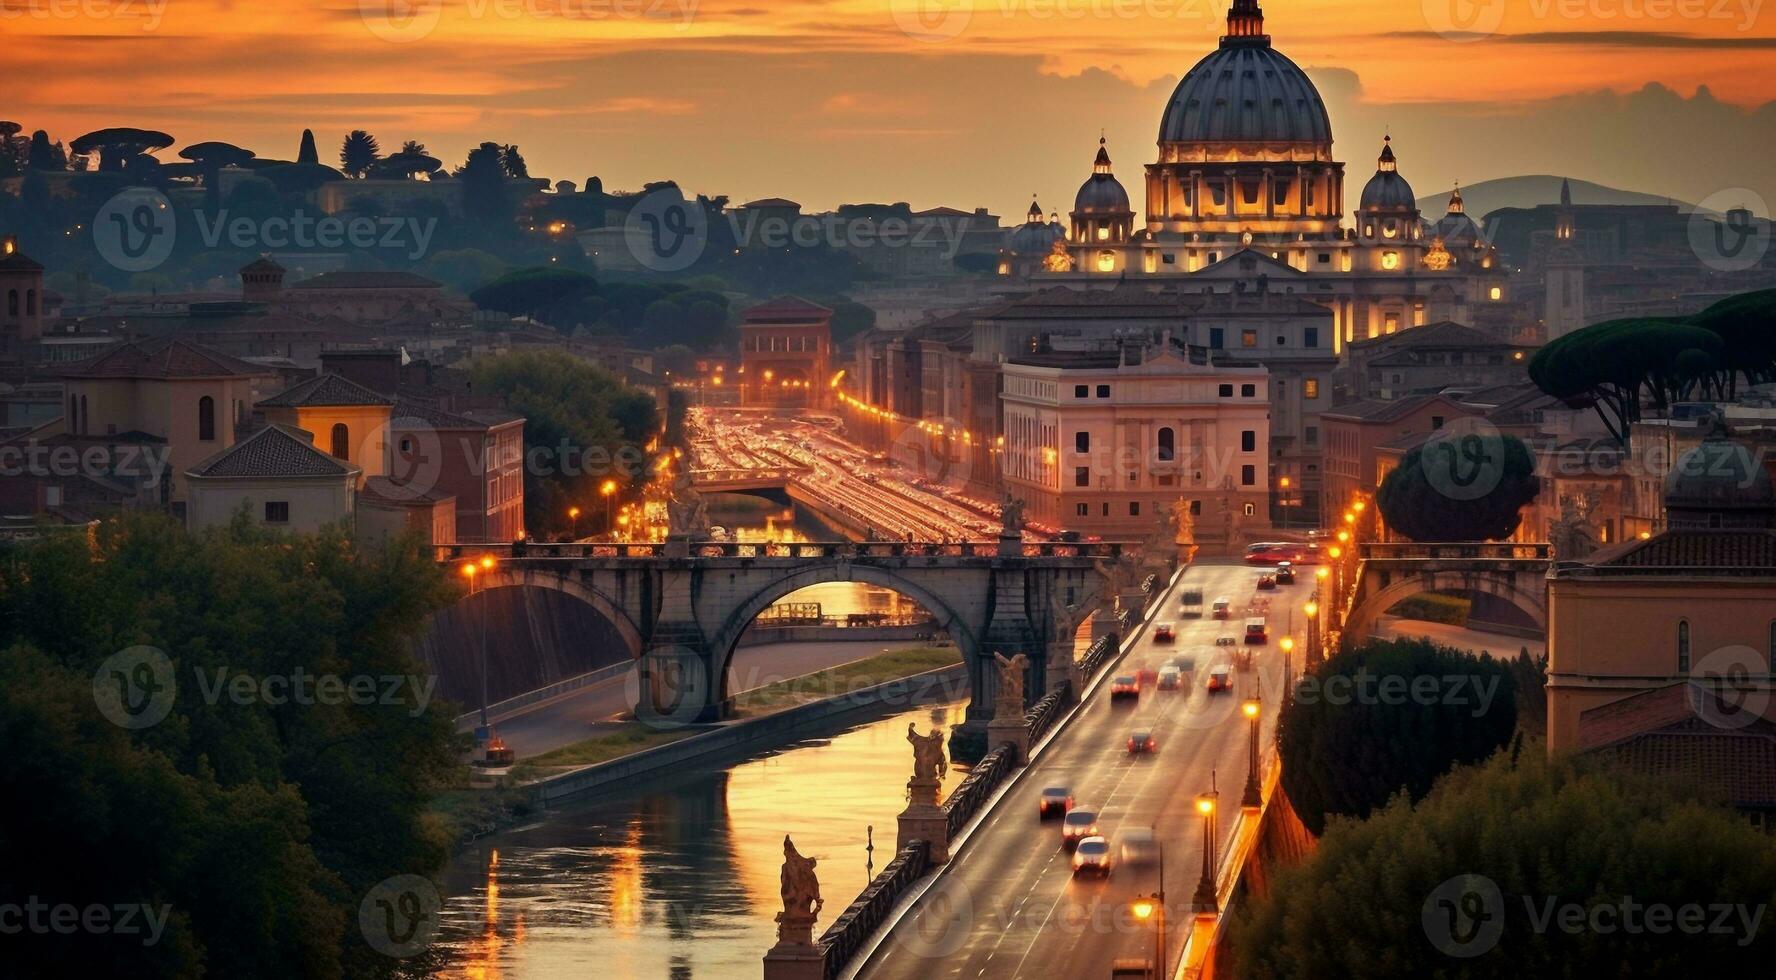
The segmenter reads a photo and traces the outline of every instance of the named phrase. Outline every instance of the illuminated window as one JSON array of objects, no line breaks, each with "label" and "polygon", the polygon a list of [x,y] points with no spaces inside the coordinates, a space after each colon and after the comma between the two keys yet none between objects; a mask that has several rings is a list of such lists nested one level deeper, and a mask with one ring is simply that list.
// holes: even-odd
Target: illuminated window
[{"label": "illuminated window", "polygon": [[1098,270],[1102,272],[1110,272],[1115,270],[1115,252],[1108,250],[1103,250],[1098,253],[1097,266]]},{"label": "illuminated window", "polygon": [[1257,330],[1247,329],[1242,331],[1242,346],[1248,348],[1253,348],[1257,346]]},{"label": "illuminated window", "polygon": [[1498,286],[1492,286],[1489,291],[1489,298],[1494,301],[1502,300],[1502,288]]},{"label": "illuminated window", "polygon": [[1306,399],[1317,399],[1319,396],[1319,386],[1318,379],[1312,378],[1304,379],[1303,386],[1303,397]]},{"label": "illuminated window", "polygon": [[1101,241],[1108,240],[1110,237],[1110,228],[1107,226],[1099,226],[1097,230],[1097,238]]},{"label": "illuminated window", "polygon": [[1398,269],[1400,262],[1399,255],[1397,252],[1389,251],[1382,254],[1382,267],[1389,270]]}]

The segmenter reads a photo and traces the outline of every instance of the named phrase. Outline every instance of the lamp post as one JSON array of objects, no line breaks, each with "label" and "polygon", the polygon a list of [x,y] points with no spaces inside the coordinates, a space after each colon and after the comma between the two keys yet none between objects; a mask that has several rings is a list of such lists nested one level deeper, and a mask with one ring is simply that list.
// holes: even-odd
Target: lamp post
[{"label": "lamp post", "polygon": [[[491,733],[488,715],[487,608],[484,600],[481,614],[479,652],[480,676],[480,701],[479,712],[480,730],[477,735],[478,741],[486,742]],[[477,574],[491,570],[496,562],[491,555],[484,555],[477,561],[467,561],[461,567],[461,571],[468,583],[470,600],[476,593]]]},{"label": "lamp post", "polygon": [[1284,672],[1284,688],[1285,698],[1289,697],[1293,689],[1293,667],[1292,658],[1295,642],[1292,633],[1292,623],[1291,625],[1290,634],[1282,637],[1279,644],[1283,654]]},{"label": "lamp post", "polygon": [[1319,621],[1319,593],[1318,587],[1303,608],[1307,619],[1307,648],[1305,656],[1304,668],[1310,669],[1318,665],[1319,659],[1319,642],[1320,638]]},{"label": "lamp post", "polygon": [[1283,493],[1280,502],[1283,520],[1283,524],[1285,528],[1291,527],[1290,512],[1291,500],[1289,493],[1292,483],[1291,477],[1285,475],[1280,478],[1279,487]]},{"label": "lamp post", "polygon": [[1218,791],[1213,789],[1213,775],[1211,791],[1199,795],[1195,802],[1196,810],[1202,818],[1203,828],[1202,863],[1201,875],[1193,898],[1192,909],[1196,914],[1213,916],[1218,913],[1218,900],[1214,878],[1215,852],[1215,828]]},{"label": "lamp post", "polygon": [[571,524],[571,533],[574,540],[578,541],[578,519],[581,512],[578,506],[573,506],[568,509],[568,514]]},{"label": "lamp post", "polygon": [[1155,918],[1156,963],[1153,975],[1156,978],[1168,976],[1168,962],[1167,911],[1165,893],[1164,846],[1159,843],[1157,891],[1152,895],[1138,896],[1133,900],[1132,910],[1137,919],[1144,922],[1151,918]]},{"label": "lamp post", "polygon": [[606,531],[614,541],[615,537],[613,513],[612,509],[617,486],[616,480],[607,479],[600,485],[600,494],[604,497],[606,505]]},{"label": "lamp post", "polygon": [[1262,793],[1259,778],[1259,722],[1261,703],[1259,692],[1243,701],[1241,707],[1242,715],[1249,720],[1249,764],[1246,784],[1242,798],[1242,808],[1257,809],[1262,807]]}]

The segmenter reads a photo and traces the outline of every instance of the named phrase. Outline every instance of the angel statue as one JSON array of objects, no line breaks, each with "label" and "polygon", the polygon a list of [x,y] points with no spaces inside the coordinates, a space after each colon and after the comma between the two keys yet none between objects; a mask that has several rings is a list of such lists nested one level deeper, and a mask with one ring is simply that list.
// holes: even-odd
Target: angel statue
[{"label": "angel statue", "polygon": [[935,729],[927,736],[918,735],[914,724],[909,722],[907,738],[914,748],[914,781],[939,781],[946,764],[943,735]]},{"label": "angel statue", "polygon": [[779,927],[778,943],[808,945],[812,943],[812,924],[824,905],[815,871],[816,859],[800,855],[787,834],[783,841],[784,861],[781,871],[781,895],[784,909],[776,917]]},{"label": "angel statue", "polygon": [[998,694],[995,705],[995,718],[1021,718],[1025,710],[1024,702],[1025,680],[1029,659],[1025,654],[1019,653],[1009,659],[995,651],[994,656],[999,668],[999,679]]}]

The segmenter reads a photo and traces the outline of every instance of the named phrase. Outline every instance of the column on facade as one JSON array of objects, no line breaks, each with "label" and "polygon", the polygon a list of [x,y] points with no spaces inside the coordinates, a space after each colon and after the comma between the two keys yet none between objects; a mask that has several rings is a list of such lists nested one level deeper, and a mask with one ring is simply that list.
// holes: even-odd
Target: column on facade
[{"label": "column on facade", "polygon": [[1266,219],[1275,218],[1274,204],[1275,200],[1274,187],[1274,170],[1266,166],[1263,170],[1263,177],[1261,191],[1264,200]]}]

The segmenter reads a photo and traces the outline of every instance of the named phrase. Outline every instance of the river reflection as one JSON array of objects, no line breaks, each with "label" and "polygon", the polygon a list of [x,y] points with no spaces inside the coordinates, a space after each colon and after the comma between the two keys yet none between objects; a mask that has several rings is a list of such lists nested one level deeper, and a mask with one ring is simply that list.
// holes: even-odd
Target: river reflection
[{"label": "river reflection", "polygon": [[[897,814],[903,809],[912,753],[905,739],[907,723],[945,728],[962,722],[965,701],[918,707],[730,765],[692,768],[653,788],[591,800],[551,812],[540,822],[483,839],[459,854],[446,872],[442,941],[448,959],[440,978],[599,978],[605,980],[756,977],[764,952],[774,943],[783,835],[789,833],[802,853],[815,857],[825,903],[815,934],[826,928],[861,890],[871,874],[865,827],[874,826],[873,871],[893,858]],[[965,773],[956,768],[946,773],[941,791],[947,794]]]}]

